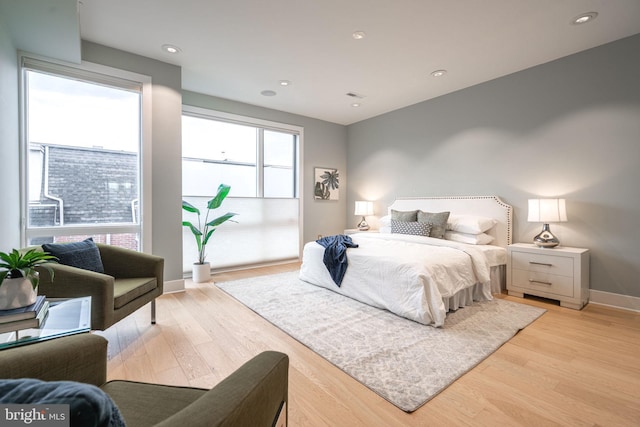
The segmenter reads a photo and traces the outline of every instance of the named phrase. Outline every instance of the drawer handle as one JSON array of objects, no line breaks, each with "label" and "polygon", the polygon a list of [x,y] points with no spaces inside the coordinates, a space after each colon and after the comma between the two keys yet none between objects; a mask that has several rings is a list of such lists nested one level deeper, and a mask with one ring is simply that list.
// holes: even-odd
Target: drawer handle
[{"label": "drawer handle", "polygon": [[550,282],[539,281],[537,280],[529,279],[529,282],[532,283],[537,283],[545,285],[547,285],[551,286],[553,284]]},{"label": "drawer handle", "polygon": [[543,263],[530,261],[529,263],[534,265],[538,265],[552,267],[553,265],[554,264],[547,263]]}]

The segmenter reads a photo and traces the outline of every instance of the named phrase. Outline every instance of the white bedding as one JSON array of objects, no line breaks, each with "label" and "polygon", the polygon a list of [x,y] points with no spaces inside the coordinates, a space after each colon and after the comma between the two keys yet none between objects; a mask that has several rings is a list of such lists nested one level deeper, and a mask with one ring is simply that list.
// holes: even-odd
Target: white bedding
[{"label": "white bedding", "polygon": [[362,233],[350,235],[359,248],[347,249],[348,268],[340,287],[335,284],[323,262],[324,248],[315,242],[305,244],[300,274],[301,279],[312,284],[324,287],[367,304],[388,310],[396,314],[427,325],[442,326],[448,310],[470,305],[473,301],[492,299],[490,269],[507,261],[505,248],[486,245],[472,245],[427,237],[399,234]]}]

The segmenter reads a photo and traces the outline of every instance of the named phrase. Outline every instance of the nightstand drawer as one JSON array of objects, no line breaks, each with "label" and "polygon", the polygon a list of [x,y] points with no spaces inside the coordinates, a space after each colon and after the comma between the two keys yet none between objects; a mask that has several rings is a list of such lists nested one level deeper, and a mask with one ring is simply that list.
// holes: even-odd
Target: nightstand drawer
[{"label": "nightstand drawer", "polygon": [[536,272],[573,277],[574,272],[573,265],[573,258],[554,255],[539,254],[520,252],[512,252],[511,258],[512,264],[512,268],[520,270],[526,270]]},{"label": "nightstand drawer", "polygon": [[519,288],[542,291],[546,293],[569,297],[574,297],[574,284],[573,277],[551,274],[535,271],[528,270],[512,269],[512,285]]}]

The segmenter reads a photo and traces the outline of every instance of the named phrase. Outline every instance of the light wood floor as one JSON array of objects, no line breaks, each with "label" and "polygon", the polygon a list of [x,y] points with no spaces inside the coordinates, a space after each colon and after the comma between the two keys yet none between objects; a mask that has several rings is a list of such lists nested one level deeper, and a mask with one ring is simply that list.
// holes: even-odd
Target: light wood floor
[{"label": "light wood floor", "polygon": [[[504,297],[511,300],[544,307],[547,312],[488,358],[414,413],[408,414],[398,409],[209,283],[197,284],[187,281],[185,292],[163,295],[157,302],[157,325],[149,325],[150,309],[145,307],[101,334],[109,340],[108,379],[125,379],[210,388],[246,361],[263,350],[272,349],[286,353],[290,356],[289,426],[537,426],[640,426],[640,314],[591,304],[580,311],[563,308],[545,301]],[[221,274],[213,278],[217,282],[298,269],[298,264]]]}]

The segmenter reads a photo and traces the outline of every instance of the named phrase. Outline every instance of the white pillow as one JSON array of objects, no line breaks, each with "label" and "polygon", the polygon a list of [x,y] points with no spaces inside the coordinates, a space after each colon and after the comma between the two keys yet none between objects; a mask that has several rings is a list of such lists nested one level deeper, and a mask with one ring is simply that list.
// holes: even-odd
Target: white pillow
[{"label": "white pillow", "polygon": [[386,215],[380,218],[380,223],[381,227],[391,227],[391,215]]},{"label": "white pillow", "polygon": [[447,240],[463,243],[475,245],[485,245],[491,243],[495,238],[485,233],[474,234],[464,233],[453,231],[446,231],[444,237]]},{"label": "white pillow", "polygon": [[495,219],[481,216],[463,215],[450,215],[447,222],[447,230],[455,231],[463,233],[474,234],[479,234],[487,231],[493,227],[497,222]]}]

